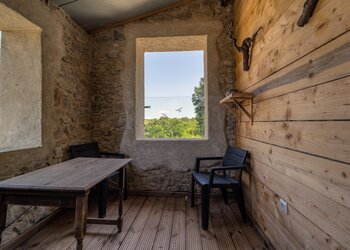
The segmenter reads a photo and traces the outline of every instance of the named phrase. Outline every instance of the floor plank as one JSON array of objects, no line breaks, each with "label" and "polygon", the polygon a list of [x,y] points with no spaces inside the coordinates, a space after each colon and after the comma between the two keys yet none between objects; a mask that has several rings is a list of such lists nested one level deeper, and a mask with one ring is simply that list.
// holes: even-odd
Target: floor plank
[{"label": "floor plank", "polygon": [[144,228],[141,236],[138,242],[136,249],[141,250],[148,250],[152,249],[153,244],[157,233],[158,227],[161,217],[165,201],[165,197],[156,197],[155,203],[154,204],[150,215]]},{"label": "floor plank", "polygon": [[[118,229],[116,225],[100,225],[96,224],[94,225],[90,225],[84,238],[84,246],[89,249],[102,249],[102,248],[112,234],[116,234]],[[108,218],[118,218],[118,202],[114,202],[107,211],[106,216]],[[132,206],[135,201],[135,197],[131,197],[123,202],[123,208],[124,214],[127,215]],[[70,247],[70,249],[74,250],[76,246],[75,241]],[[125,217],[125,215],[123,221],[125,225]]]},{"label": "floor plank", "polygon": [[174,215],[172,231],[171,235],[170,248],[168,249],[175,250],[185,250],[186,246],[185,244],[186,236],[186,225],[185,227],[186,220],[185,218],[186,214],[186,210],[185,201],[183,197],[179,198],[176,198]]},{"label": "floor plank", "polygon": [[[219,248],[217,242],[215,233],[212,222],[211,217],[209,217],[209,226],[208,230],[205,231],[201,229],[201,236],[202,248],[205,250],[219,250]],[[199,222],[201,221],[201,217],[200,200],[198,199],[196,203],[197,205],[198,212]]]},{"label": "floor plank", "polygon": [[123,241],[127,233],[129,232],[130,228],[141,209],[142,208],[145,201],[145,197],[136,197],[136,198],[130,209],[127,212],[123,218],[123,228],[122,232],[118,233],[116,228],[113,232],[108,239],[104,245],[102,249],[114,250],[119,249],[119,248]]},{"label": "floor plank", "polygon": [[225,204],[222,200],[220,201],[219,199],[218,204],[220,209],[223,217],[225,221],[232,238],[232,240],[237,250],[238,249],[253,249],[246,236],[239,222],[238,222],[236,217],[233,213],[230,206]]},{"label": "floor plank", "polygon": [[266,249],[265,243],[263,239],[252,225],[248,223],[243,223],[243,220],[239,211],[238,205],[235,203],[230,203],[231,210],[234,216],[238,222],[241,226],[246,237],[254,249]]},{"label": "floor plank", "polygon": [[119,249],[132,250],[136,249],[137,244],[140,237],[142,233],[148,218],[150,215],[155,199],[154,197],[147,197],[145,201],[134,222],[131,226],[127,233],[125,238],[122,243]]},{"label": "floor plank", "polygon": [[[87,233],[84,239],[84,250],[112,250],[153,249],[157,250],[178,249],[198,250],[205,249],[211,250],[232,249],[266,249],[264,241],[257,231],[251,224],[243,223],[237,206],[234,202],[227,205],[221,200],[212,199],[210,205],[210,211],[209,230],[205,231],[200,228],[200,201],[197,199],[197,204],[193,209],[185,198],[165,197],[153,197],[131,196],[124,202],[124,217],[123,230],[119,234],[116,226],[108,225],[88,225]],[[24,243],[18,249],[55,249],[66,250],[75,248],[75,240],[73,235],[74,211],[70,210],[63,212],[61,217],[55,220],[40,232]],[[118,203],[115,201],[108,205],[107,216],[116,215]],[[96,215],[97,207],[90,208],[89,214]]]},{"label": "floor plank", "polygon": [[190,203],[189,201],[187,205],[186,216],[186,238],[187,236],[186,245],[186,249],[197,250],[198,250],[202,249],[201,234],[200,223],[199,218],[198,211],[197,207],[190,207]]},{"label": "floor plank", "polygon": [[153,247],[154,250],[167,249],[169,249],[170,243],[171,234],[173,222],[174,213],[175,205],[175,198],[173,197],[167,197],[166,202],[159,226],[158,227],[157,233]]},{"label": "floor plank", "polygon": [[231,237],[230,233],[227,227],[223,217],[220,209],[217,203],[217,200],[212,199],[210,205],[210,215],[212,219],[212,222],[215,233],[217,237],[216,238],[218,245],[218,246],[220,250],[225,250],[236,249]]}]

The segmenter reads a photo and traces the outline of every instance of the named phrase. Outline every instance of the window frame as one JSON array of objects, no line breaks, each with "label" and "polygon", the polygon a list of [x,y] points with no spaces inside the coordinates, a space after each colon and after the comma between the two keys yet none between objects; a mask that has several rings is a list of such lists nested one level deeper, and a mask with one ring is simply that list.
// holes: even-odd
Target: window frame
[{"label": "window frame", "polygon": [[43,142],[42,135],[42,42],[41,40],[42,28],[33,23],[14,10],[0,3],[0,15],[4,16],[1,22],[0,80],[0,87],[3,91],[0,95],[0,105],[2,106],[0,120],[0,153],[41,147]]},{"label": "window frame", "polygon": [[[196,35],[192,36],[182,36],[160,37],[142,37],[136,38],[136,70],[135,111],[135,136],[136,140],[157,141],[190,141],[207,140],[209,139],[208,108],[208,67],[207,42],[208,38],[207,35]],[[202,49],[204,56],[204,87],[205,109],[205,132],[204,137],[200,138],[146,138],[144,128],[145,112],[144,108],[145,102],[145,84],[144,80],[145,72],[145,60],[144,56],[146,52],[165,52],[188,51],[197,51]]]}]

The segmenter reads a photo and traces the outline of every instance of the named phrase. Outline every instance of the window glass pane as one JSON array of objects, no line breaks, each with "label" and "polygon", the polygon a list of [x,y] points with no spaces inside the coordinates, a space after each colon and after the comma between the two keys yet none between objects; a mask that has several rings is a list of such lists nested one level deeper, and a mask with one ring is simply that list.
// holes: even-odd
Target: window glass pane
[{"label": "window glass pane", "polygon": [[145,98],[145,118],[144,122],[145,134],[145,138],[204,138],[205,132],[204,83],[204,51],[177,51],[175,52],[146,52],[144,56],[145,78],[144,82]]}]

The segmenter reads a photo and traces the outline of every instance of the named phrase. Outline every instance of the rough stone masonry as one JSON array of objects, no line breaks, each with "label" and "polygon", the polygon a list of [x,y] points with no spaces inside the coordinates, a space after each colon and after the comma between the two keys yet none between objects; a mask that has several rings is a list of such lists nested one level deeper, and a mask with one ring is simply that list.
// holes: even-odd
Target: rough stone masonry
[{"label": "rough stone masonry", "polygon": [[[189,191],[190,171],[194,166],[194,157],[202,155],[222,155],[227,143],[234,144],[234,123],[232,117],[227,117],[225,109],[217,103],[234,83],[233,70],[232,43],[229,37],[232,24],[232,5],[222,8],[220,1],[212,0],[192,1],[186,5],[117,27],[107,29],[93,34],[93,55],[94,61],[92,67],[92,134],[93,140],[98,141],[104,151],[122,151],[134,159],[129,169],[129,186],[131,190],[168,192]],[[208,33],[208,54],[213,56],[208,58],[209,88],[209,138],[208,142],[154,141],[140,141],[135,139],[135,38],[140,37],[154,37],[186,35],[200,35]]]}]

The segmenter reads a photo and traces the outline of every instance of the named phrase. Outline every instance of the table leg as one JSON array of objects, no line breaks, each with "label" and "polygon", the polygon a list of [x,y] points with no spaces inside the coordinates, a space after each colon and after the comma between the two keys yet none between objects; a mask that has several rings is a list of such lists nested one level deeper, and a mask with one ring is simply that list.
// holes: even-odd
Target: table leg
[{"label": "table leg", "polygon": [[76,250],[82,250],[83,248],[83,239],[85,235],[86,231],[87,216],[88,206],[88,194],[84,196],[82,196],[76,197],[75,218],[75,225],[74,229],[75,233],[75,237],[77,242]]},{"label": "table leg", "polygon": [[126,171],[125,167],[123,167],[122,172],[122,184],[120,188],[119,201],[118,218],[117,222],[118,232],[120,232],[122,231],[123,221],[123,217],[122,219],[123,213],[123,201],[124,197],[125,181],[125,171]]},{"label": "table leg", "polygon": [[7,207],[7,206],[4,201],[4,197],[2,196],[0,196],[0,244],[2,240],[2,238],[1,236],[3,231],[5,230],[6,226]]}]

